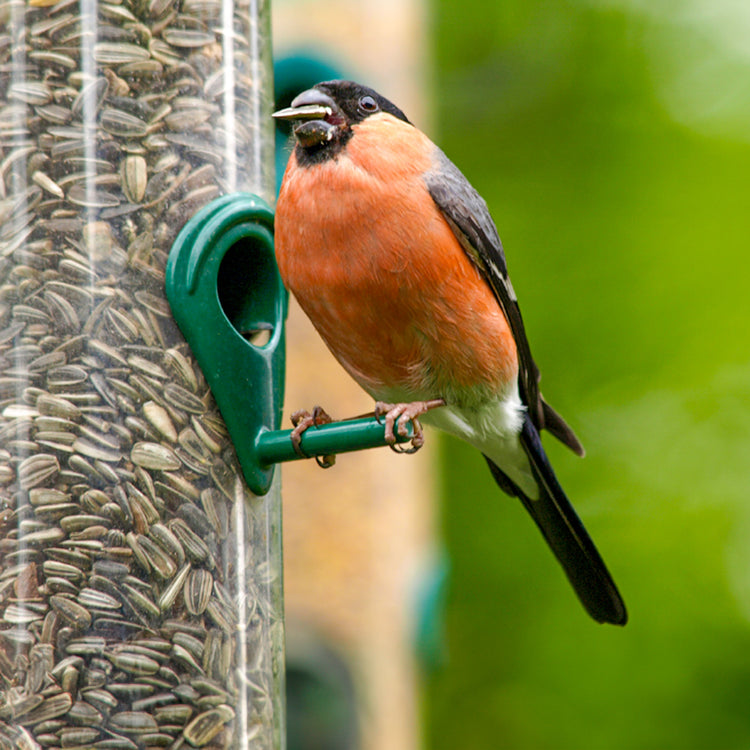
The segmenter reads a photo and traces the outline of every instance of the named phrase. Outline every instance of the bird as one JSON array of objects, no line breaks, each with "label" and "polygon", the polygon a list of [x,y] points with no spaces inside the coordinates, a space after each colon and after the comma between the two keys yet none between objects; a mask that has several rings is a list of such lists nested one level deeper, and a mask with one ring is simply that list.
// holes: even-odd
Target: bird
[{"label": "bird", "polygon": [[[407,118],[401,109],[371,88],[349,80],[323,81],[297,95],[289,106],[273,113],[276,120],[292,123],[293,144],[275,208],[275,252],[280,276],[339,363],[375,401],[375,415],[385,419],[385,438],[393,445],[396,434],[413,434],[411,452],[420,447],[424,439],[421,422],[467,442],[483,454],[498,488],[521,502],[538,527],[587,612],[597,622],[624,625],[629,617],[623,600],[599,552],[561,486],[542,445],[540,432],[545,429],[579,456],[585,453],[575,433],[540,393],[540,373],[532,357],[516,294],[509,278],[503,246],[485,201],[443,151]],[[317,422],[320,412],[295,418],[299,431]]]}]

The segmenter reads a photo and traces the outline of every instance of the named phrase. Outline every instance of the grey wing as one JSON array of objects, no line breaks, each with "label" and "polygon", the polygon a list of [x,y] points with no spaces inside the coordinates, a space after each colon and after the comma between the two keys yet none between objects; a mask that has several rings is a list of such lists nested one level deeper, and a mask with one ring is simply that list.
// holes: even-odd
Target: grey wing
[{"label": "grey wing", "polygon": [[436,147],[433,169],[425,175],[425,183],[430,194],[469,257],[477,266],[494,292],[514,335],[519,359],[519,389],[522,400],[528,409],[532,422],[538,430],[545,428],[578,454],[583,455],[583,447],[569,426],[544,400],[539,389],[540,373],[532,357],[517,299],[508,275],[507,266],[500,238],[485,201],[444,153]]}]

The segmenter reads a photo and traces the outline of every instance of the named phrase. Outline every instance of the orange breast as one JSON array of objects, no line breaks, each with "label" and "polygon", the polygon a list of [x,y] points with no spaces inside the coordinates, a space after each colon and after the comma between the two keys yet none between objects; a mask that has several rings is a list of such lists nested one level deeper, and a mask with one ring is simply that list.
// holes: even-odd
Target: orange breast
[{"label": "orange breast", "polygon": [[355,126],[355,134],[337,159],[302,169],[291,156],[278,202],[276,218],[276,251],[281,276],[338,360],[367,391],[377,398],[398,392],[405,398],[444,397],[457,404],[502,390],[517,377],[517,354],[509,326],[488,284],[463,250],[423,184],[422,175],[431,168],[434,144],[417,129],[388,115],[376,115]]}]

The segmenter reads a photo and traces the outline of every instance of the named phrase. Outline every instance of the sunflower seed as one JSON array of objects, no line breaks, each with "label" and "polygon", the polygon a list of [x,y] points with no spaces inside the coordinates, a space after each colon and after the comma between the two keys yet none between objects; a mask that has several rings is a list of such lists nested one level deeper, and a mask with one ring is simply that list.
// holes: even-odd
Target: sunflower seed
[{"label": "sunflower seed", "polygon": [[137,204],[143,199],[145,193],[148,180],[148,172],[147,163],[143,156],[137,155],[131,155],[124,158],[121,165],[122,189],[127,199],[132,203]]},{"label": "sunflower seed", "polygon": [[188,743],[195,747],[201,747],[209,743],[223,728],[225,724],[233,720],[235,715],[233,709],[227,705],[220,705],[195,717],[185,728],[183,734]]},{"label": "sunflower seed", "polygon": [[94,60],[101,65],[130,63],[147,60],[149,57],[149,51],[137,45],[121,42],[115,43],[101,42],[94,45]]},{"label": "sunflower seed", "polygon": [[50,604],[63,619],[67,623],[77,630],[83,630],[89,627],[92,621],[92,616],[86,607],[64,596],[57,595],[50,597]]},{"label": "sunflower seed", "polygon": [[179,460],[172,450],[165,446],[156,443],[143,441],[136,443],[131,450],[130,459],[137,465],[149,469],[164,471],[173,471],[179,468],[181,464]]},{"label": "sunflower seed", "polygon": [[197,30],[181,29],[173,28],[175,29],[165,29],[162,35],[164,39],[167,43],[176,47],[185,47],[189,48],[205,46],[216,41],[216,35]]},{"label": "sunflower seed", "polygon": [[11,100],[15,100],[32,105],[44,105],[51,101],[52,95],[50,88],[44,83],[36,81],[27,81],[12,84],[8,90],[8,96]]},{"label": "sunflower seed", "polygon": [[154,717],[149,713],[141,711],[122,711],[111,715],[109,725],[116,731],[132,735],[139,735],[148,732],[154,732],[158,730],[158,725]]},{"label": "sunflower seed", "polygon": [[[171,724],[183,726],[190,719],[195,710],[189,704],[181,703],[173,703],[170,705],[165,705],[159,706],[154,709],[153,713],[159,725],[167,724]],[[172,693],[176,701],[178,697]]]},{"label": "sunflower seed", "polygon": [[211,554],[210,549],[201,537],[181,518],[175,518],[169,522],[169,527],[179,540],[185,552],[187,557],[192,563],[197,564],[205,563],[211,559]]},{"label": "sunflower seed", "polygon": [[68,654],[88,656],[95,655],[103,655],[106,644],[104,637],[88,636],[80,638],[69,641],[65,648]]},{"label": "sunflower seed", "polygon": [[118,609],[123,605],[118,599],[104,592],[89,588],[82,588],[77,597],[78,603],[87,608],[101,610],[113,610]]},{"label": "sunflower seed", "polygon": [[21,489],[28,490],[37,486],[51,481],[60,472],[60,465],[56,456],[48,454],[40,453],[23,460],[18,467],[18,478]]},{"label": "sunflower seed", "polygon": [[148,595],[125,583],[124,582],[122,587],[127,601],[136,612],[148,618],[154,619],[158,617],[160,612],[159,608]]},{"label": "sunflower seed", "polygon": [[147,656],[139,654],[113,652],[115,653],[108,653],[107,657],[116,668],[134,675],[153,675],[159,670],[159,662]]},{"label": "sunflower seed", "polygon": [[80,728],[63,728],[60,732],[59,736],[61,747],[65,748],[89,745],[93,743],[100,735],[100,730],[90,727],[82,727]]},{"label": "sunflower seed", "polygon": [[156,577],[164,581],[172,580],[177,571],[177,564],[161,546],[155,543],[148,537],[141,534],[137,539],[139,545],[147,559],[151,570]]},{"label": "sunflower seed", "polygon": [[148,532],[149,537],[161,547],[172,559],[179,568],[185,563],[185,552],[177,537],[169,528],[160,523],[153,523]]},{"label": "sunflower seed", "polygon": [[208,606],[213,588],[213,576],[207,571],[203,569],[192,570],[185,583],[184,598],[186,610],[193,615],[202,615],[206,610]]},{"label": "sunflower seed", "polygon": [[[86,701],[103,712],[107,712],[117,707],[118,703],[118,699],[108,690],[101,688],[91,688],[80,691]],[[103,674],[104,680],[103,684],[107,684],[107,675]]]}]

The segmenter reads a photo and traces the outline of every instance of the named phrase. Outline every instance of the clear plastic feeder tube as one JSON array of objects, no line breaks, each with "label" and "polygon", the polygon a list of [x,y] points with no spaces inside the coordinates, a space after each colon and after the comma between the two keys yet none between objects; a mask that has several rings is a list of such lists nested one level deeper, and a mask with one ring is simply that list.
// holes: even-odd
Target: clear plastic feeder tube
[{"label": "clear plastic feeder tube", "polygon": [[273,143],[268,6],[248,0],[0,0],[0,747],[144,750],[153,748],[274,749],[283,748],[283,638],[279,485],[261,498],[245,487],[227,432],[201,372],[172,319],[163,288],[167,251],[182,226],[202,206],[225,192],[248,191],[273,200]]}]

